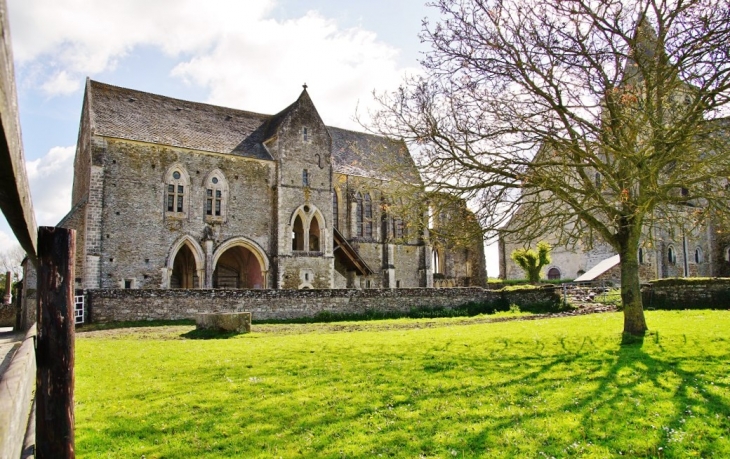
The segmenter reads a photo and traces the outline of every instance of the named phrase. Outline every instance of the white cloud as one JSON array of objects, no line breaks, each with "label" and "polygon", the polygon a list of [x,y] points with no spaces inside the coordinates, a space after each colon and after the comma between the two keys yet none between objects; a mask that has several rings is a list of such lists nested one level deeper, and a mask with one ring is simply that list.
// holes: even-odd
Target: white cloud
[{"label": "white cloud", "polygon": [[41,88],[45,93],[53,95],[54,94],[62,94],[60,95],[70,94],[81,88],[81,81],[79,78],[71,77],[67,71],[60,71],[47,80],[42,84]]},{"label": "white cloud", "polygon": [[[171,75],[210,90],[209,102],[259,112],[274,113],[284,108],[296,98],[303,82],[310,84],[310,93],[326,123],[351,128],[356,105],[366,108],[371,102],[370,91],[397,87],[404,71],[397,66],[398,50],[378,39],[375,33],[359,27],[344,29],[335,21],[313,11],[297,19],[279,21],[266,17],[276,5],[275,0],[215,0],[203,3],[196,0],[127,0],[120,2],[89,0],[9,0],[15,57],[27,78],[34,80],[47,95],[67,94],[80,89],[85,77],[114,69],[118,61],[142,46],[153,47],[180,61]],[[25,88],[29,81],[20,81]]]},{"label": "white cloud", "polygon": [[17,240],[11,231],[4,218],[0,223],[0,253],[6,252],[19,245]]},{"label": "white cloud", "polygon": [[301,90],[299,85],[307,83],[312,97],[326,123],[350,128],[356,125],[352,120],[358,101],[364,109],[371,100],[370,93],[373,89],[394,88],[401,80],[403,71],[396,66],[398,50],[378,40],[374,33],[358,28],[340,30],[336,22],[311,11],[302,18],[283,22],[265,21],[258,23],[256,33],[221,36],[210,51],[180,64],[173,70],[173,74],[211,89],[209,102],[272,114],[284,108],[293,101]]},{"label": "white cloud", "polygon": [[35,160],[27,162],[26,166],[36,219],[39,226],[55,226],[70,209],[73,177],[73,163],[75,151],[75,146],[67,147],[54,147],[44,156]]}]

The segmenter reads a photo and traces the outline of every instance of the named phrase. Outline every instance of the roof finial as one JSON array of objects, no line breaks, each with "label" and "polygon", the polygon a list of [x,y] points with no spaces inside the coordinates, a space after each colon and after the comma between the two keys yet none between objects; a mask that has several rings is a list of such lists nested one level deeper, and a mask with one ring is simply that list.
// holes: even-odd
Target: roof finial
[{"label": "roof finial", "polygon": [[303,89],[307,90],[306,89],[308,88],[308,84],[307,86],[306,82],[302,85]]}]

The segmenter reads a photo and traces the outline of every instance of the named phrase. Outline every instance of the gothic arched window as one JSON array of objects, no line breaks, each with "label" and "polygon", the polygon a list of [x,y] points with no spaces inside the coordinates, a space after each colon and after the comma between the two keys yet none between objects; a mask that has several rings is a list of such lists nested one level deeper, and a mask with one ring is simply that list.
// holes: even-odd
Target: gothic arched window
[{"label": "gothic arched window", "polygon": [[332,203],[333,211],[333,224],[335,228],[339,229],[339,222],[338,224],[339,216],[339,202],[337,193],[334,189],[333,192],[333,199]]},{"label": "gothic arched window", "polygon": [[321,250],[320,247],[320,239],[321,235],[319,222],[316,216],[313,216],[310,222],[309,227],[309,251],[317,252]]},{"label": "gothic arched window", "polygon": [[294,222],[292,233],[292,251],[304,251],[304,227],[302,219],[300,215],[297,215]]},{"label": "gothic arched window", "polygon": [[363,200],[363,236],[366,238],[372,238],[373,233],[372,210],[372,203],[371,198],[369,193],[365,193]]},{"label": "gothic arched window", "polygon": [[204,208],[204,212],[206,220],[221,220],[225,218],[226,214],[228,191],[228,185],[224,175],[221,171],[217,169],[208,174],[205,183],[205,191],[206,189]]},{"label": "gothic arched window", "polygon": [[166,214],[173,216],[182,217],[186,214],[189,192],[189,177],[185,169],[180,165],[174,165],[168,169],[165,179],[165,208]]},{"label": "gothic arched window", "polygon": [[359,238],[363,236],[363,200],[362,196],[359,192],[355,195],[356,207],[355,211],[356,215],[356,234]]},{"label": "gothic arched window", "polygon": [[674,247],[670,245],[667,250],[667,259],[669,264],[671,265],[675,265],[676,263],[676,253]]}]

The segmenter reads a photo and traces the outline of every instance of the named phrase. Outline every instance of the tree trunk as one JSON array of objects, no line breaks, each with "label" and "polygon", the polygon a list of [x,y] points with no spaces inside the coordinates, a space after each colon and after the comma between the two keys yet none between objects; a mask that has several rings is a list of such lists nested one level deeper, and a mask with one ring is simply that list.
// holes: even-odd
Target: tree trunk
[{"label": "tree trunk", "polygon": [[644,314],[640,289],[639,270],[637,248],[632,244],[627,244],[629,247],[623,247],[620,254],[621,266],[621,294],[624,311],[624,334],[628,334],[638,336],[643,336],[647,330]]}]

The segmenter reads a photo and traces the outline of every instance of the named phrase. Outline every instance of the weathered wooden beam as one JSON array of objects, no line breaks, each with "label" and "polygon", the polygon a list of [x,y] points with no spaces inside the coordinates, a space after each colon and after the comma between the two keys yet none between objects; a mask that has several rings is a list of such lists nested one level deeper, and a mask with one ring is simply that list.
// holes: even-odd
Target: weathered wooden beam
[{"label": "weathered wooden beam", "polygon": [[74,345],[75,335],[74,312],[74,278],[75,230],[53,227],[41,227],[38,232],[37,329],[37,346],[36,353],[37,367],[36,418],[36,458],[41,459],[47,458],[62,459],[74,458]]},{"label": "weathered wooden beam", "polygon": [[6,1],[0,0],[0,78],[0,207],[17,239],[32,261],[36,265],[36,238],[37,228],[28,183],[21,137],[11,44]]}]

